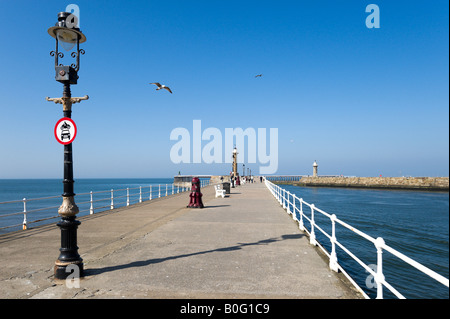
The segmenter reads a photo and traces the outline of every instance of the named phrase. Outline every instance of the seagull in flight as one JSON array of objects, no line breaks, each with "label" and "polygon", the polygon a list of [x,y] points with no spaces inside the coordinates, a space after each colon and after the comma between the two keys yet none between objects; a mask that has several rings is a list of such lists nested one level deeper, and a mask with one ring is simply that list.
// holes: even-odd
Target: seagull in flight
[{"label": "seagull in flight", "polygon": [[157,82],[153,82],[155,83],[150,83],[148,84],[153,84],[157,86],[159,88],[156,88],[156,90],[165,89],[171,93],[172,93],[171,89],[168,87]]},{"label": "seagull in flight", "polygon": [[255,78],[260,77],[262,77],[262,74],[259,74],[255,76]]}]

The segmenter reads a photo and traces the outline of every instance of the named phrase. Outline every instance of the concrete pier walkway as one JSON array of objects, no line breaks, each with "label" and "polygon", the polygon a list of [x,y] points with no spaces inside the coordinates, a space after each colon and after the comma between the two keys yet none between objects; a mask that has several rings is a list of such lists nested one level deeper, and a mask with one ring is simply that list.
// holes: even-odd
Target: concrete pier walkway
[{"label": "concrete pier walkway", "polygon": [[53,265],[59,253],[60,241],[59,228],[54,224],[0,236],[0,298],[236,298],[362,298],[345,279],[328,268],[327,261],[299,230],[295,222],[286,214],[263,184],[258,182],[231,189],[230,197],[214,199],[214,188],[210,186],[202,189],[204,209],[190,209],[185,207],[189,202],[188,193],[178,194],[130,206],[79,218],[81,222],[78,233],[79,252],[84,261],[85,277],[80,280],[80,287],[67,288],[65,281],[55,281],[53,277]]}]

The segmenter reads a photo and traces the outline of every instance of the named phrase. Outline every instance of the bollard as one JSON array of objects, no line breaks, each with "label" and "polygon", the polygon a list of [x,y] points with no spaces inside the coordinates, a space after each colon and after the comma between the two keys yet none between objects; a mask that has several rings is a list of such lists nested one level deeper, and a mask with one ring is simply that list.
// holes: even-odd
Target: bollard
[{"label": "bollard", "polygon": [[186,207],[191,208],[203,208],[204,206],[201,199],[202,195],[200,191],[200,181],[198,177],[194,177],[192,180],[192,186],[190,196],[189,194],[190,200],[189,205]]}]

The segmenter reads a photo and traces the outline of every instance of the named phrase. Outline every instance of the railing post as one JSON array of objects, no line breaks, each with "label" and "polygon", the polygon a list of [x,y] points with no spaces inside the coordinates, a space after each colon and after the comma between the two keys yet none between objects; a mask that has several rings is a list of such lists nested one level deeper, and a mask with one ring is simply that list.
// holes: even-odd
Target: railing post
[{"label": "railing post", "polygon": [[174,184],[172,184],[172,196],[174,193]]},{"label": "railing post", "polygon": [[291,194],[288,190],[287,192],[287,213],[290,214],[291,214],[290,207],[290,196]]},{"label": "railing post", "polygon": [[26,216],[27,211],[26,202],[26,198],[23,198],[23,202],[24,208],[23,212],[24,214],[23,226],[23,230],[26,230],[27,228],[27,214]]},{"label": "railing post", "polygon": [[114,209],[114,202],[113,189],[111,189],[111,208],[110,206],[111,210]]},{"label": "railing post", "polygon": [[166,191],[165,195],[167,198],[168,194],[168,188],[166,183]]},{"label": "railing post", "polygon": [[330,220],[331,218],[332,226],[332,235],[330,239],[332,247],[331,252],[329,264],[330,269],[336,272],[338,272],[338,265],[336,252],[335,247],[336,240],[335,231],[335,225],[336,215],[334,214],[332,214]]},{"label": "railing post", "polygon": [[279,190],[277,185],[274,185],[276,197],[277,201],[278,199],[279,204],[281,204],[279,193]]},{"label": "railing post", "polygon": [[158,198],[162,197],[161,196],[161,186],[159,183],[159,189]]},{"label": "railing post", "polygon": [[383,251],[382,250],[385,243],[383,239],[384,238],[378,237],[375,241],[375,246],[377,250],[377,271],[376,276],[374,276],[375,281],[377,285],[377,295],[376,299],[383,299],[383,287],[384,277],[382,269],[383,269],[382,264],[382,255]]},{"label": "railing post", "polygon": [[152,187],[150,184],[150,189],[149,200],[152,200]]},{"label": "railing post", "polygon": [[277,186],[278,190],[279,198],[279,202],[281,206],[282,204],[282,191],[281,187]]},{"label": "railing post", "polygon": [[139,202],[140,203],[142,203],[142,188],[143,187],[139,186],[140,191]]},{"label": "railing post", "polygon": [[310,244],[316,246],[317,244],[315,237],[314,224],[314,204],[311,204],[311,225],[310,240]]},{"label": "railing post", "polygon": [[91,215],[94,214],[93,199],[93,193],[94,192],[90,191],[90,213]]},{"label": "railing post", "polygon": [[281,207],[283,204],[283,200],[282,191],[281,187],[278,186],[279,194],[279,200]]},{"label": "railing post", "polygon": [[127,205],[128,207],[130,203],[129,200],[129,189],[127,186]]},{"label": "railing post", "polygon": [[296,211],[295,200],[295,196],[293,193],[292,199],[293,197],[292,210],[293,210],[292,213],[292,217],[295,221],[296,219]]},{"label": "railing post", "polygon": [[300,198],[300,210],[299,215],[300,213],[299,229],[302,231],[305,231],[305,228],[303,222],[303,200],[304,199]]},{"label": "railing post", "polygon": [[282,203],[282,205],[283,209],[286,209],[286,203],[285,199],[286,191],[283,189],[282,188],[283,193],[282,200],[283,198]]}]

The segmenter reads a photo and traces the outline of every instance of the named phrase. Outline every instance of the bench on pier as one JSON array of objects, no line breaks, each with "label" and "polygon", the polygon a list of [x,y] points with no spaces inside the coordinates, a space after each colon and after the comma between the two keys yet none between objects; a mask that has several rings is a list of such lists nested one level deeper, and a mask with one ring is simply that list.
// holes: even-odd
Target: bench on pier
[{"label": "bench on pier", "polygon": [[225,189],[221,189],[218,184],[214,186],[215,188],[215,197],[221,196],[223,198],[225,197],[226,191]]}]

